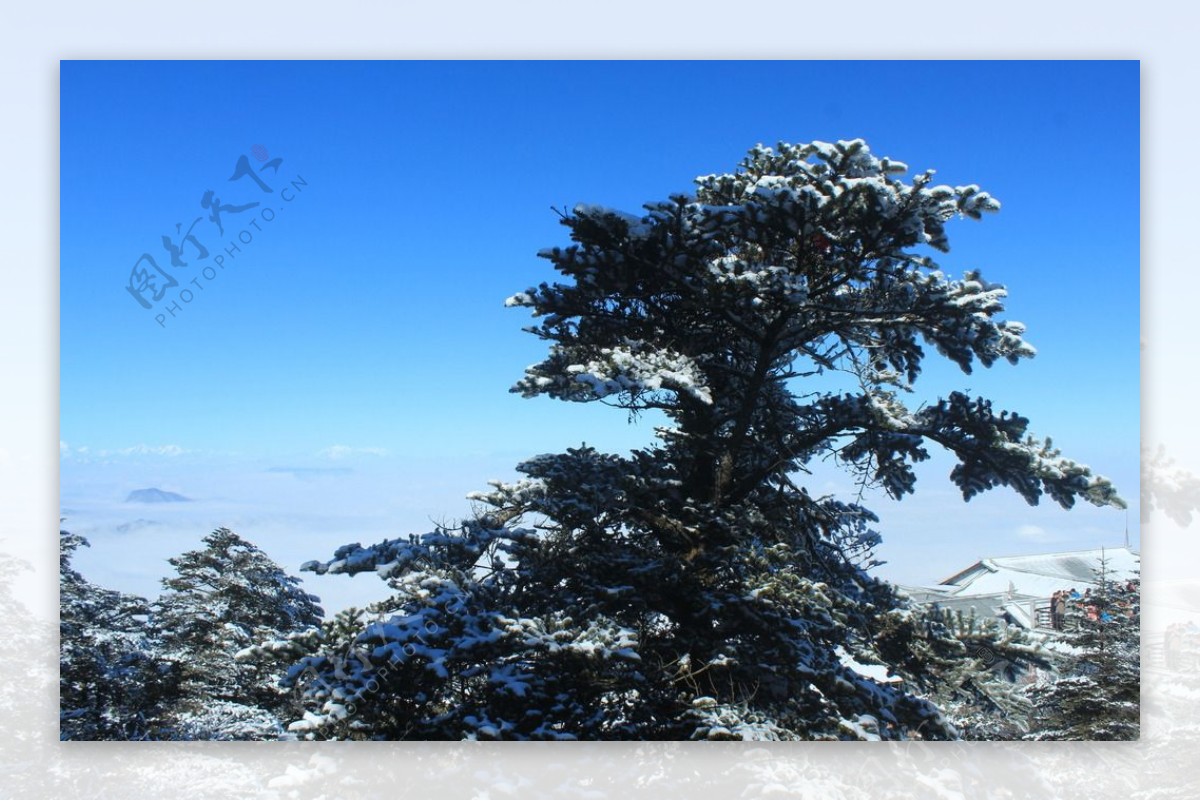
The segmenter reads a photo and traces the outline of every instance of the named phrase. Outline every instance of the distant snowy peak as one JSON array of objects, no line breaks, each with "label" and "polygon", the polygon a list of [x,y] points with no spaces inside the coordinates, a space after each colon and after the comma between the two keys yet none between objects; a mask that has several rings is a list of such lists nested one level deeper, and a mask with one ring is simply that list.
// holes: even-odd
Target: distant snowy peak
[{"label": "distant snowy peak", "polygon": [[191,499],[177,493],[166,491],[156,488],[146,488],[132,491],[126,498],[126,502],[149,503],[187,502]]}]

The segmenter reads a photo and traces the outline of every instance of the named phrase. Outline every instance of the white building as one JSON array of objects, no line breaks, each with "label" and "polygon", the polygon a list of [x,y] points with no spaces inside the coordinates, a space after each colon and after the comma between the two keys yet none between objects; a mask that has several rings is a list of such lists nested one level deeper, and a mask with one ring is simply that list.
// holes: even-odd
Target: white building
[{"label": "white building", "polygon": [[1096,571],[1100,569],[1101,559],[1105,559],[1107,574],[1114,580],[1126,580],[1135,576],[1140,566],[1139,553],[1123,547],[1056,553],[984,558],[933,586],[916,587],[904,586],[899,588],[915,601],[969,617],[973,614],[977,619],[996,618],[1030,629],[1050,629],[1050,599],[1057,590],[1077,589],[1081,593],[1097,583]]}]

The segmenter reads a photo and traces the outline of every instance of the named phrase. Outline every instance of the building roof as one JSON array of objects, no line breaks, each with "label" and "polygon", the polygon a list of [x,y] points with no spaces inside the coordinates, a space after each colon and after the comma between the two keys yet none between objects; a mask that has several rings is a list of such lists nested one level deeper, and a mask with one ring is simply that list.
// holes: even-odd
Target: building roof
[{"label": "building roof", "polygon": [[1136,551],[1122,547],[1057,553],[983,558],[974,564],[942,581],[937,589],[951,596],[981,595],[1007,593],[1012,595],[1048,598],[1057,590],[1074,588],[1082,589],[1096,585],[1096,571],[1102,558],[1107,562],[1107,571],[1117,580],[1130,579],[1140,567],[1140,558]]}]

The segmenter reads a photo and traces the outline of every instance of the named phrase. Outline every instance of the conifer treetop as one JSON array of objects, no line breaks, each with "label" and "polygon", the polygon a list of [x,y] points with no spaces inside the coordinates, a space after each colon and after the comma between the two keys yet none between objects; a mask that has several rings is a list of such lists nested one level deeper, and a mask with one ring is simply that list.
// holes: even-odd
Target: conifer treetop
[{"label": "conifer treetop", "polygon": [[864,141],[754,147],[734,173],[697,177],[695,194],[647,204],[641,216],[582,203],[561,218],[575,244],[540,251],[567,280],[539,285],[508,298],[507,305],[529,308],[540,322],[529,330],[551,344],[546,360],[530,366],[512,391],[582,402],[599,401],[630,410],[662,409],[676,426],[661,433],[666,443],[699,454],[685,479],[690,495],[720,504],[737,501],[818,456],[832,453],[897,498],[913,490],[912,464],[929,457],[924,444],[931,441],[954,453],[960,461],[951,476],[967,499],[993,486],[1009,485],[1032,505],[1045,493],[1066,508],[1081,497],[1095,504],[1125,506],[1110,482],[1030,434],[1026,417],[957,391],[913,411],[904,404],[930,345],[965,372],[1003,360],[1015,364],[1036,354],[1020,322],[1002,319],[1007,290],[971,269],[959,280],[945,276],[927,252],[950,250],[945,225],[953,217],[979,218],[1000,208],[999,202],[975,185],[936,185],[929,170],[906,182],[907,164],[873,155]]}]

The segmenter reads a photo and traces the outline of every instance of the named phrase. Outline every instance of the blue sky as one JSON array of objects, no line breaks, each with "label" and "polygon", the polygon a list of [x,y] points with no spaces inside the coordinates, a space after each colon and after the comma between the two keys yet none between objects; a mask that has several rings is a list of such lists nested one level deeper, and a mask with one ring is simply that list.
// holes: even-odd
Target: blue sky
[{"label": "blue sky", "polygon": [[[521,330],[527,313],[503,307],[503,298],[554,275],[535,251],[566,241],[553,209],[584,201],[629,209],[689,189],[695,175],[731,170],[754,143],[863,137],[873,149],[952,184],[978,183],[1004,204],[1000,215],[950,226],[951,252],[938,260],[950,275],[974,268],[1010,288],[1009,317],[1027,323],[1037,359],[964,376],[931,358],[917,389],[932,396],[966,388],[1031,417],[1032,429],[1116,481],[1131,505],[1130,528],[1137,535],[1139,408],[1139,68],[1132,62],[63,62],[61,73],[61,379],[62,503],[78,527],[92,529],[91,574],[139,589],[166,569],[160,560],[196,543],[215,524],[231,523],[290,567],[349,542],[422,530],[468,511],[462,497],[530,455],[587,443],[618,451],[649,442],[652,420],[631,427],[618,410],[513,396],[506,391],[545,346]],[[871,501],[883,514],[884,554],[900,581],[932,581],[981,555],[1119,544],[1125,515],[1110,510],[1031,508],[1005,490],[963,505],[940,463],[925,471],[915,496],[900,504]],[[191,230],[211,254],[173,272],[194,298],[163,326],[124,289],[131,269],[145,251],[167,268],[161,237],[207,213],[199,203],[209,189],[226,205],[262,204],[223,216],[224,236],[205,218]],[[141,486],[164,486],[198,499],[187,511],[155,509],[165,536],[114,534],[116,525],[149,516],[120,502]],[[279,157],[278,170],[259,173],[274,192],[264,193],[247,178],[228,182],[240,155],[256,169]],[[210,281],[200,272],[243,231],[252,235]],[[814,479],[830,491],[843,488],[832,474]]]}]

